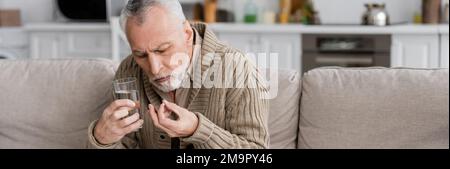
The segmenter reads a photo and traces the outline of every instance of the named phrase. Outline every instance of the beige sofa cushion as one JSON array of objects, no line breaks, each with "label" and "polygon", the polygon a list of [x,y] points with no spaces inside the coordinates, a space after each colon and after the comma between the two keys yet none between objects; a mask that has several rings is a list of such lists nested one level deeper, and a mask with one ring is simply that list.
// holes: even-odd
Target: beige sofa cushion
[{"label": "beige sofa cushion", "polygon": [[269,123],[270,144],[269,148],[274,149],[295,149],[297,145],[298,121],[299,115],[300,93],[301,91],[300,74],[295,71],[289,70],[279,70],[278,72],[274,71],[269,73],[278,73],[278,88],[273,91],[277,93],[276,94],[274,99],[270,100]]},{"label": "beige sofa cushion", "polygon": [[90,60],[55,60],[13,61],[0,61],[0,148],[84,148],[87,141],[87,128],[90,122],[95,119],[112,100],[111,82],[112,82],[116,67],[111,61],[92,59]]},{"label": "beige sofa cushion", "polygon": [[305,74],[303,82],[299,136],[299,148],[442,148],[449,149],[449,78],[448,69],[444,70],[392,69],[378,68],[345,69],[338,68],[316,69]]}]

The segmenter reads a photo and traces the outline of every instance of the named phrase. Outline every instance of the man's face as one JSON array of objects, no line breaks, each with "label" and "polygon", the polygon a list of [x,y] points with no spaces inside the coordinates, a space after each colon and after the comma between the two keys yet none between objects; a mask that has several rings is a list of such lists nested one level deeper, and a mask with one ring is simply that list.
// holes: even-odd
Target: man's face
[{"label": "man's face", "polygon": [[153,85],[164,92],[174,91],[181,86],[182,81],[186,75],[192,53],[192,44],[193,32],[188,23],[182,23],[182,21],[170,14],[160,7],[154,7],[147,13],[143,23],[138,25],[138,17],[129,17],[126,26],[126,32],[132,51],[133,56],[138,65],[145,71]]}]

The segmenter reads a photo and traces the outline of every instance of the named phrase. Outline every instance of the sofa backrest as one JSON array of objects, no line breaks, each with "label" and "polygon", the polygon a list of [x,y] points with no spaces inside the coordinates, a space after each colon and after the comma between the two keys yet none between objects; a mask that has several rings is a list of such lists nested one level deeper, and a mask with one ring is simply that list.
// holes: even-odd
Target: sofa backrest
[{"label": "sofa backrest", "polygon": [[[448,69],[442,70],[366,68],[353,69],[335,68],[322,68],[313,70],[305,74],[301,81],[299,73],[291,70],[280,70],[272,73],[278,73],[278,83],[277,96],[270,101],[269,122],[270,148],[401,148],[449,148]],[[112,100],[111,82],[118,64],[108,60],[96,59],[65,60],[8,60],[0,62],[0,148],[84,148],[87,141],[87,128],[90,122],[97,118]]]},{"label": "sofa backrest", "polygon": [[[98,118],[104,109],[112,100],[112,93],[111,84],[118,64],[108,60],[98,59],[59,59],[57,60],[5,60],[0,63],[0,112],[0,148],[85,148],[89,123]],[[271,148],[296,148],[297,142],[300,90],[300,74],[291,70],[270,71],[272,78],[274,73],[278,75],[277,83],[278,87],[276,97],[270,101],[269,127]]]},{"label": "sofa backrest", "polygon": [[87,128],[90,122],[97,118],[104,109],[112,100],[112,96],[111,83],[113,79],[117,65],[108,60],[92,59],[88,59],[76,60],[73,59],[69,60],[24,60],[0,61],[0,148],[85,148],[87,141]]},{"label": "sofa backrest", "polygon": [[[301,77],[299,73],[293,70],[279,70],[277,71],[271,71],[265,76],[270,75],[270,77],[265,77],[271,82],[270,86],[274,92],[271,93],[274,98],[270,100],[270,107],[268,121],[269,119],[268,125],[270,137],[270,143],[269,148],[274,149],[295,149],[297,146],[297,140],[299,113],[300,100],[301,90]],[[277,77],[273,76],[275,74],[279,75]]]},{"label": "sofa backrest", "polygon": [[303,84],[301,103],[298,148],[444,148],[449,149],[449,74],[448,69],[438,70],[413,69],[359,68],[350,69],[336,68],[319,68],[305,74],[302,80]]}]

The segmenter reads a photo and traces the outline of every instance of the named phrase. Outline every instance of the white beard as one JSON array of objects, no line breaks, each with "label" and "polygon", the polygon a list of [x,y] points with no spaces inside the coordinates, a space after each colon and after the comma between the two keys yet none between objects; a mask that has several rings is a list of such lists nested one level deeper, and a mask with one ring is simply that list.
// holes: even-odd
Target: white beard
[{"label": "white beard", "polygon": [[174,70],[170,76],[170,79],[163,83],[158,83],[154,81],[156,80],[151,80],[151,82],[153,85],[154,86],[163,92],[167,93],[170,92],[171,92],[181,87],[183,83],[183,82],[187,75],[187,71],[189,64],[184,64],[186,65],[182,65],[178,68]]}]

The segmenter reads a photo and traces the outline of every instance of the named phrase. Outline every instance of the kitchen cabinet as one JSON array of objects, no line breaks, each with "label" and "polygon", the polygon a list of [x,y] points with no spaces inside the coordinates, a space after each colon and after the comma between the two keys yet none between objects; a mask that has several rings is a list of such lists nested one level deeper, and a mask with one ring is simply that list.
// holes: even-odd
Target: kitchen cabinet
[{"label": "kitchen cabinet", "polygon": [[50,33],[32,33],[30,36],[30,55],[32,59],[45,58],[58,58],[64,56],[62,55],[61,42],[61,36],[58,36],[58,34]]},{"label": "kitchen cabinet", "polygon": [[391,56],[391,67],[399,67],[422,68],[439,68],[440,66],[439,62],[440,58],[440,52],[439,34],[422,34],[424,35],[416,34],[412,35],[406,34],[399,35],[393,35],[392,43]]},{"label": "kitchen cabinet", "polygon": [[65,41],[67,50],[65,51],[68,57],[88,57],[111,58],[111,41],[110,32],[69,32],[64,35],[67,39]]},{"label": "kitchen cabinet", "polygon": [[[297,34],[287,34],[279,33],[277,34],[266,34],[261,36],[261,42],[263,50],[268,54],[273,53],[277,55],[278,68],[285,69],[293,69],[299,72],[302,70],[301,65],[301,35]],[[274,56],[270,56],[271,59]],[[270,62],[269,58],[267,61]]]},{"label": "kitchen cabinet", "polygon": [[28,40],[26,34],[24,30],[20,28],[0,28],[0,58],[13,59],[19,59],[26,58],[28,55]]},{"label": "kitchen cabinet", "polygon": [[[261,67],[266,67],[276,63],[278,68],[297,70],[302,73],[302,34],[309,34],[380,34],[392,35],[391,67],[435,68],[440,67],[448,67],[448,25],[400,25],[380,28],[376,27],[344,26],[328,26],[288,25],[231,24],[209,24],[210,28],[214,31],[220,40],[246,53],[252,53],[248,56]],[[130,54],[130,49],[123,35],[116,33],[120,29],[119,25],[113,26],[103,23],[99,24],[91,23],[70,23],[66,24],[56,23],[46,23],[44,24],[31,24],[25,25],[23,30],[26,44],[18,46],[31,55],[31,58],[78,58],[83,57],[112,59],[118,61]],[[277,53],[279,58],[269,57],[270,53]],[[8,33],[6,39],[15,39]],[[27,54],[17,54],[17,56],[24,56]],[[14,43],[9,40],[2,42]],[[263,57],[258,57],[259,53]]]},{"label": "kitchen cabinet", "polygon": [[447,34],[442,34],[441,37],[441,41],[440,39],[441,45],[441,52],[440,63],[441,68],[449,68],[449,35]]},{"label": "kitchen cabinet", "polygon": [[301,39],[300,34],[278,33],[267,34],[257,33],[221,33],[217,33],[219,39],[228,45],[236,48],[242,51],[261,68],[273,68],[294,69],[300,72],[301,68],[300,64],[301,56]]},{"label": "kitchen cabinet", "polygon": [[111,58],[111,37],[110,32],[102,31],[62,31],[58,32],[40,31],[33,31],[29,33],[30,39],[30,48],[31,58],[77,58],[86,57]]},{"label": "kitchen cabinet", "polygon": [[259,42],[259,34],[255,33],[218,33],[217,35],[219,40],[230,46],[242,51],[242,52],[246,53],[261,52]]}]

